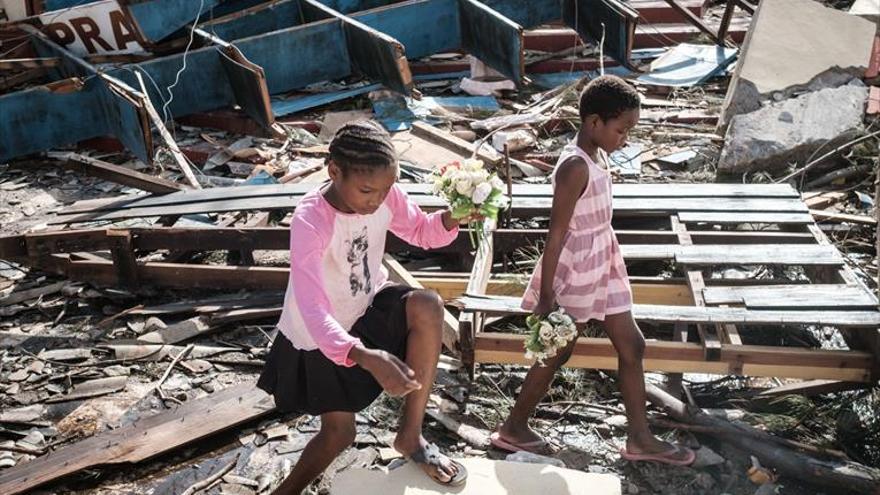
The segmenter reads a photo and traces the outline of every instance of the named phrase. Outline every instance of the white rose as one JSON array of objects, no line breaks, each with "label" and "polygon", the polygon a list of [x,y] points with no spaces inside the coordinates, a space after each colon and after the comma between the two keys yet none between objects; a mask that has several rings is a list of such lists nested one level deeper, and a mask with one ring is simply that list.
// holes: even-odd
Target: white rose
[{"label": "white rose", "polygon": [[493,188],[499,190],[503,190],[505,184],[504,183],[498,176],[494,176],[490,179],[490,183]]},{"label": "white rose", "polygon": [[568,343],[569,339],[564,336],[560,336],[555,339],[555,343],[557,347],[563,347]]},{"label": "white rose", "polygon": [[562,321],[561,314],[557,311],[556,311],[549,313],[547,316],[547,320],[551,323],[555,325],[561,323]]},{"label": "white rose", "polygon": [[474,190],[472,194],[472,198],[473,203],[479,205],[486,201],[492,191],[492,187],[488,183],[484,182],[478,185]]},{"label": "white rose", "polygon": [[550,323],[546,322],[541,322],[539,329],[539,336],[542,338],[549,338],[553,336],[554,332],[554,328]]},{"label": "white rose", "polygon": [[469,177],[463,175],[455,180],[455,189],[460,195],[470,196],[473,190],[472,183]]}]

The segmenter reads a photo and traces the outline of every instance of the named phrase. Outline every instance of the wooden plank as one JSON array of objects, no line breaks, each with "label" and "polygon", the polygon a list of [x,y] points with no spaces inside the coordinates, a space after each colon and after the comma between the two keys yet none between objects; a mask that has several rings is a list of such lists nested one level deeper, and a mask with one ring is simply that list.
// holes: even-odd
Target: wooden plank
[{"label": "wooden plank", "polygon": [[[476,144],[461,139],[431,125],[420,121],[415,121],[412,125],[411,133],[428,141],[439,145],[463,156],[468,157],[475,154]],[[496,165],[500,163],[503,157],[492,148],[488,143],[484,143],[476,153],[476,157],[483,161],[486,165]],[[429,194],[429,189],[420,184],[404,184],[400,185],[410,194]],[[552,195],[552,189],[541,187],[541,194]]]},{"label": "wooden plank", "polygon": [[525,70],[524,63],[524,32],[523,27],[484,4],[476,0],[462,0],[458,1],[461,29],[461,44],[463,49],[520,86],[524,83]]},{"label": "wooden plank", "polygon": [[[641,304],[657,304],[677,306],[687,306],[693,304],[693,299],[687,285],[674,283],[664,284],[631,282],[634,302]],[[469,279],[465,277],[431,277],[417,276],[418,281],[426,287],[435,290],[447,300],[455,299],[464,296]],[[522,279],[511,277],[491,277],[486,288],[486,294],[496,296],[521,296],[524,290]]]},{"label": "wooden plank", "polygon": [[[467,294],[478,295],[485,294],[491,273],[493,261],[493,238],[491,234],[496,225],[495,220],[487,219],[483,221],[483,237],[477,246],[473,265],[465,291]],[[461,313],[458,320],[458,327],[460,335],[463,365],[471,378],[474,378],[476,361],[474,354],[474,344],[476,335],[482,331],[483,318],[481,314]]]},{"label": "wooden plank", "polygon": [[865,225],[876,225],[877,220],[872,217],[863,215],[856,215],[829,211],[813,210],[809,210],[809,213],[818,221],[841,222],[855,223]]},{"label": "wooden plank", "polygon": [[[67,214],[110,209],[173,205],[177,204],[271,196],[285,197],[303,195],[315,188],[313,184],[283,184],[285,185],[243,186],[223,188],[213,188],[197,191],[190,190],[162,197],[144,196],[125,198],[80,201],[71,206]],[[760,199],[800,199],[799,195],[791,186],[778,184],[766,185],[690,184],[617,184],[613,192],[614,198],[693,198],[714,199],[719,198]],[[451,140],[442,134],[429,131],[426,124],[414,123],[415,133],[432,142],[439,142],[459,155],[467,156],[473,153],[473,146]],[[540,197],[553,198],[552,186],[544,184],[513,184],[514,197]],[[402,189],[412,196],[431,196],[431,186],[427,184],[399,184]],[[500,163],[501,156],[496,154],[491,158],[477,155],[487,163]]]},{"label": "wooden plank", "polygon": [[[860,382],[868,381],[872,357],[869,353],[852,351],[834,351],[798,348],[788,348],[764,346],[732,346],[722,349],[719,361],[704,361],[702,345],[692,343],[647,341],[644,363],[645,371],[672,372],[697,372],[723,375],[732,374],[732,370],[740,370],[745,376],[763,376],[811,379],[830,379]],[[524,357],[523,346],[525,335],[485,333],[476,336],[475,353],[477,362],[527,365],[532,363]],[[579,338],[571,358],[565,366],[572,367],[616,370],[618,362],[617,354],[609,339],[599,338]]]},{"label": "wooden plank", "polygon": [[[399,262],[389,255],[385,254],[383,258],[383,265],[388,271],[389,279],[397,283],[420,289],[426,288],[402,266]],[[459,338],[458,331],[458,321],[449,311],[444,308],[443,313],[443,343],[447,349],[457,353],[457,346]]]},{"label": "wooden plank", "polygon": [[[849,311],[835,310],[824,311],[798,310],[755,310],[743,308],[698,307],[634,304],[633,309],[634,318],[641,322],[664,323],[727,323],[749,325],[817,325],[843,327],[866,328],[880,326],[880,311],[853,310]],[[520,306],[521,299],[517,297],[490,296],[481,298],[469,297],[460,298],[454,304],[466,312],[479,311],[488,314],[504,315],[509,314],[528,314]]]},{"label": "wooden plank", "polygon": [[[727,264],[769,264],[792,265],[842,265],[844,261],[839,252],[832,246],[798,245],[705,245],[683,246],[676,251],[674,257],[677,263],[688,265]],[[642,246],[621,246],[625,253],[627,248],[634,250],[642,250]],[[639,253],[641,259],[649,253]]]},{"label": "wooden plank", "polygon": [[142,461],[208,436],[266,416],[274,410],[272,399],[252,383],[245,383],[212,394],[205,398],[189,401],[169,411],[141,419],[130,425],[98,434],[85,440],[58,449],[31,461],[23,463],[0,473],[0,493],[12,495],[29,491],[36,487],[82,470],[107,464],[122,464]]},{"label": "wooden plank", "polygon": [[[165,126],[164,122],[156,110],[147,96],[144,96],[144,102],[145,110],[152,121],[155,128],[165,143],[177,166],[194,189],[201,189],[201,186],[191,169],[188,160],[180,150],[170,133]],[[144,95],[148,93],[140,72],[135,72],[136,76]]]},{"label": "wooden plank", "polygon": [[778,397],[788,395],[802,395],[808,397],[862,388],[865,386],[858,383],[816,379],[788,384],[763,390],[757,395],[760,397]]},{"label": "wooden plank", "polygon": [[[707,360],[716,361],[720,358],[720,354],[722,345],[719,338],[720,330],[719,326],[709,327],[702,324],[697,324],[696,328],[705,351],[705,356]],[[690,294],[694,305],[698,307],[702,307],[706,305],[703,295],[703,291],[705,284],[702,272],[698,270],[687,270],[685,275]],[[677,216],[670,217],[672,230],[677,234],[679,243],[684,246],[693,246],[692,240],[685,224],[681,223]]]},{"label": "wooden plank", "polygon": [[160,177],[156,177],[145,174],[117,165],[94,158],[75,153],[70,153],[63,157],[62,168],[112,182],[143,190],[151,193],[164,194],[175,192],[186,189],[188,187]]},{"label": "wooden plank", "polygon": [[748,308],[794,308],[799,307],[814,308],[846,308],[865,309],[877,307],[877,299],[872,293],[865,291],[861,287],[841,284],[820,284],[802,285],[731,287],[710,287],[702,289],[707,304],[743,304]]},{"label": "wooden plank", "polygon": [[704,211],[699,211],[687,212],[683,211],[678,214],[681,221],[685,223],[708,223],[724,225],[753,224],[810,224],[814,221],[812,216],[807,213],[735,213]]},{"label": "wooden plank", "polygon": [[59,292],[68,283],[63,281],[25,290],[15,291],[4,297],[0,298],[0,307],[12,305],[38,298],[48,296]]},{"label": "wooden plank", "polygon": [[[661,198],[615,198],[613,205],[615,217],[648,215],[659,216],[691,211],[745,212],[733,214],[728,213],[730,220],[739,219],[729,223],[747,223],[753,215],[768,216],[767,211],[778,211],[785,215],[770,214],[774,221],[779,218],[786,220],[788,216],[806,210],[802,203],[794,199],[685,198],[681,199]],[[119,204],[123,209],[108,211],[108,206],[102,206],[102,211],[69,216],[75,209],[62,211],[51,223],[74,223],[87,221],[116,220],[130,218],[220,212],[287,209],[293,209],[303,195],[297,194],[266,196],[236,199],[218,198],[207,201],[161,206],[140,206],[145,202],[142,198],[129,200]],[[521,198],[514,196],[512,204],[513,214],[522,217],[548,213],[552,203],[552,197]],[[413,200],[426,210],[435,210],[445,207],[445,202],[440,197],[412,195]],[[810,218],[807,213],[798,219]],[[170,202],[178,198],[171,198]]]},{"label": "wooden plank", "polygon": [[331,18],[340,21],[345,32],[346,44],[353,67],[373,80],[377,80],[389,88],[407,95],[413,90],[412,75],[408,65],[404,45],[392,37],[314,0],[303,0],[300,6],[307,21]]}]

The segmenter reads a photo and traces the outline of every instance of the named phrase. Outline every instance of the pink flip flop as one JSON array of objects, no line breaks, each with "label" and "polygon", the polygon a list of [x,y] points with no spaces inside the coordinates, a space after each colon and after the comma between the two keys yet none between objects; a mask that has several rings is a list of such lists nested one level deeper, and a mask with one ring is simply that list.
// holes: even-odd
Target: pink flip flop
[{"label": "pink flip flop", "polygon": [[[661,463],[676,466],[688,466],[694,462],[696,457],[696,453],[692,449],[681,446],[672,446],[674,447],[662,453],[650,454],[629,453],[625,447],[620,449],[621,457],[630,462],[649,461]],[[673,456],[680,452],[686,452],[686,456],[682,459],[677,459]]]},{"label": "pink flip flop", "polygon": [[524,451],[536,454],[546,454],[548,449],[552,449],[554,447],[550,443],[543,439],[529,442],[516,443],[503,439],[498,432],[493,432],[490,436],[490,444],[496,448],[510,452],[515,452]]}]

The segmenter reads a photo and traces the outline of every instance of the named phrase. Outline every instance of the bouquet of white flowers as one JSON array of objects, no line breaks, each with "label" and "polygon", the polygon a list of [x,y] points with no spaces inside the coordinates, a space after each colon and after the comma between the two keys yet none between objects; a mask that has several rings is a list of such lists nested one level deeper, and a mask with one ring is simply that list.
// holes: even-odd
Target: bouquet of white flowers
[{"label": "bouquet of white flowers", "polygon": [[[503,194],[504,184],[495,173],[488,172],[483,166],[482,160],[470,159],[462,163],[454,162],[444,166],[435,171],[433,177],[433,193],[448,201],[453,219],[460,219],[477,217],[497,219],[498,212],[509,204],[509,198]],[[478,241],[482,241],[483,233],[483,220],[470,220],[469,225],[471,233],[470,239],[472,247],[476,247]]]},{"label": "bouquet of white flowers", "polygon": [[526,322],[529,334],[525,342],[525,355],[527,359],[536,361],[544,367],[544,360],[553,357],[573,339],[577,336],[577,329],[574,320],[560,308],[550,313],[545,317],[540,317],[534,314],[527,317]]}]

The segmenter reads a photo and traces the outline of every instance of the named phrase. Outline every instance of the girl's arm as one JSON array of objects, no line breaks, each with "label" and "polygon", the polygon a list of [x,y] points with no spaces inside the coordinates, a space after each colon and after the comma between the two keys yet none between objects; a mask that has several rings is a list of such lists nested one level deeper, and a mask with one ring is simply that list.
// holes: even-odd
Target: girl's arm
[{"label": "girl's arm", "polygon": [[540,291],[537,305],[534,310],[535,314],[544,315],[552,311],[555,304],[556,295],[553,288],[556,270],[575,205],[588,183],[589,175],[586,165],[581,158],[572,158],[560,164],[556,175],[549,230],[541,265],[542,274]]},{"label": "girl's arm", "polygon": [[448,210],[435,212],[431,214],[424,213],[418,205],[409,199],[408,195],[395,184],[390,190],[386,201],[392,212],[393,217],[389,228],[392,232],[403,240],[413,245],[426,249],[436,248],[447,245],[454,241],[458,235],[458,222],[452,218]]}]

